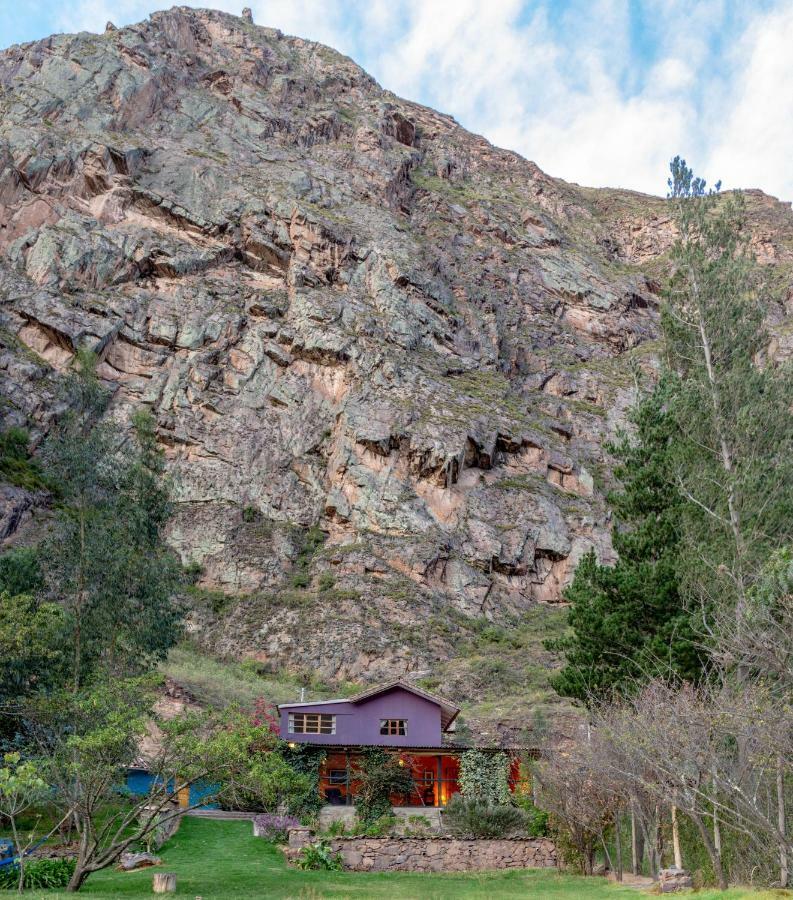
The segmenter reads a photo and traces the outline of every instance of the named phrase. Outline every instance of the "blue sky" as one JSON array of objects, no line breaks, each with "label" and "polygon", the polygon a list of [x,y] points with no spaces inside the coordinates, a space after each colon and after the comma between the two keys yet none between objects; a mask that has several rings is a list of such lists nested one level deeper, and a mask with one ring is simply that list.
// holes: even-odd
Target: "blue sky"
[{"label": "blue sky", "polygon": [[[679,152],[711,182],[721,179],[725,187],[759,187],[785,200],[793,200],[793,0],[557,0],[215,0],[211,5],[238,14],[244,4],[252,6],[255,22],[332,45],[355,59],[387,89],[454,115],[464,126],[537,162],[547,172],[585,185],[625,187],[664,194],[668,159]],[[148,0],[0,0],[0,46],[36,39],[57,31],[102,31],[108,18],[118,26],[139,20],[167,3]]]}]

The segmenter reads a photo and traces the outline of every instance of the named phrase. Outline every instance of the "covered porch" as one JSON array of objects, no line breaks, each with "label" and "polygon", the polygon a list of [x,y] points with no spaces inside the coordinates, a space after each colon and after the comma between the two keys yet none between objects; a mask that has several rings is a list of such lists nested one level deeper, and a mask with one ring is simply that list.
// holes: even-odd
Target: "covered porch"
[{"label": "covered porch", "polygon": [[[407,748],[391,751],[398,759],[398,763],[409,770],[413,780],[413,788],[409,795],[392,795],[391,802],[394,807],[429,808],[443,808],[452,795],[459,792],[460,751],[441,748],[414,749]],[[354,805],[357,787],[356,776],[362,755],[358,747],[330,750],[319,772],[319,793],[327,804],[338,806],[349,806]]]}]

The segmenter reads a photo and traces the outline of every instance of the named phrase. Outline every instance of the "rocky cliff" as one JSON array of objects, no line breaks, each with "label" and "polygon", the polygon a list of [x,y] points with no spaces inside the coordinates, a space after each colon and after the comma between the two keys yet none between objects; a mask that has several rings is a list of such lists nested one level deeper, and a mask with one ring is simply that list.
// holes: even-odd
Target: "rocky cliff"
[{"label": "rocky cliff", "polygon": [[[577,560],[592,546],[605,561],[613,557],[604,494],[611,478],[604,443],[624,421],[637,382],[654,371],[660,282],[674,230],[662,200],[633,193],[585,189],[550,178],[535,165],[462,129],[452,118],[389,94],[349,59],[324,47],[221,13],[177,8],[125,29],[53,37],[0,53],[0,390],[4,423],[26,425],[39,440],[58,411],[56,384],[79,347],[97,352],[101,377],[116,390],[112,414],[122,421],[141,403],[154,412],[178,495],[170,541],[201,574],[192,621],[198,639],[214,652],[319,673],[327,679],[373,680],[405,673],[447,682],[447,692],[480,701],[520,691],[525,665],[544,666],[539,640]],[[768,307],[778,353],[788,349],[784,301],[793,253],[791,208],[754,191],[749,195],[757,255],[772,265],[781,300]],[[5,540],[22,540],[36,518],[34,499],[6,488]]]}]

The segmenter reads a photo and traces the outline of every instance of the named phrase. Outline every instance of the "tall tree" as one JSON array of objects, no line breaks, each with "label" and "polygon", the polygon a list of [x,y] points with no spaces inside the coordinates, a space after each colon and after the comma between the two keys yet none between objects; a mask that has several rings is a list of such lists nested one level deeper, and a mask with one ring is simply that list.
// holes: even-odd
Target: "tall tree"
[{"label": "tall tree", "polygon": [[705,607],[742,606],[772,552],[793,540],[793,418],[789,409],[793,379],[789,366],[776,365],[768,356],[769,339],[764,327],[764,306],[769,300],[753,255],[744,199],[739,192],[725,197],[707,187],[678,156],[671,162],[670,199],[679,232],[672,253],[673,273],[662,317],[668,368],[678,376],[678,388],[669,405],[679,436],[674,445],[673,472],[682,500],[681,578],[684,592]]},{"label": "tall tree", "polygon": [[676,385],[675,379],[664,379],[632,412],[635,434],[624,437],[613,450],[619,463],[615,471],[623,489],[609,495],[615,523],[613,542],[619,558],[614,566],[601,566],[593,552],[584,557],[577,567],[573,581],[564,596],[570,603],[569,623],[571,634],[546,646],[565,655],[565,665],[552,682],[559,693],[589,703],[604,698],[662,670],[688,678],[696,677],[702,664],[695,644],[691,620],[677,587],[676,563],[679,553],[680,498],[672,478],[672,461],[675,425],[666,408]]},{"label": "tall tree", "polygon": [[134,417],[132,437],[126,438],[103,417],[110,399],[95,375],[91,358],[82,358],[66,389],[66,410],[48,438],[42,452],[45,475],[58,489],[59,502],[54,527],[39,556],[52,595],[68,613],[71,686],[78,691],[87,673],[99,666],[117,675],[143,670],[153,661],[163,657],[176,638],[180,612],[173,599],[180,571],[177,560],[164,544],[163,530],[171,508],[151,419],[142,413]]}]

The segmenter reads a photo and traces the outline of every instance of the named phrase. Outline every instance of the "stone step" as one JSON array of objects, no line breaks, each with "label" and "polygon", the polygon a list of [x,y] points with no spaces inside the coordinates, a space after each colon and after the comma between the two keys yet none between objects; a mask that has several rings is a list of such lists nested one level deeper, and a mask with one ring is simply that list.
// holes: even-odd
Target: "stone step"
[{"label": "stone step", "polygon": [[[342,821],[346,824],[353,825],[356,819],[356,806],[332,805],[326,805],[319,811],[319,829],[325,829],[333,822]],[[414,816],[420,816],[429,821],[429,827],[440,831],[442,809],[434,807],[393,807],[393,815],[406,820]]]},{"label": "stone step", "polygon": [[352,825],[356,819],[356,808],[353,806],[335,805],[324,805],[320,811],[318,819],[320,829],[326,829],[332,822],[342,821],[346,824]]},{"label": "stone step", "polygon": [[429,822],[429,827],[435,830],[441,830],[442,818],[442,809],[435,807],[394,807],[393,812],[398,818],[402,818],[406,820],[412,817],[421,817],[425,819]]}]

